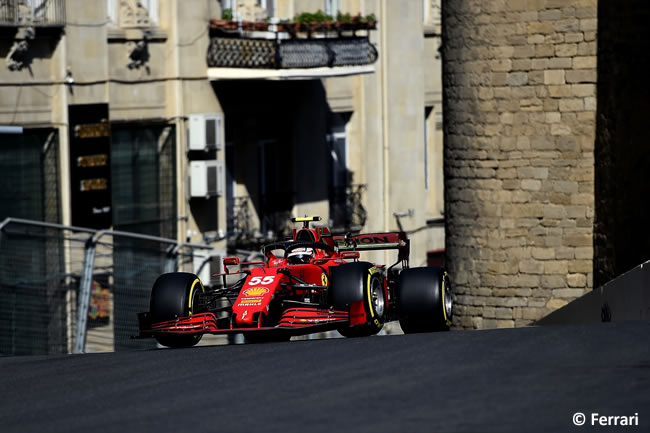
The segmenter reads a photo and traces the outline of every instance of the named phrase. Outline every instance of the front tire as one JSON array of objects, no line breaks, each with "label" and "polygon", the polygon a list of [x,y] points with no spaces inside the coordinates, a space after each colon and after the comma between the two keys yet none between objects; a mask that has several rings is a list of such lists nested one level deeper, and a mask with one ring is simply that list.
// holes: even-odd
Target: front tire
[{"label": "front tire", "polygon": [[[195,300],[199,291],[204,292],[204,287],[197,276],[190,273],[175,272],[164,274],[158,277],[153,286],[150,302],[150,312],[153,323],[161,322],[175,319],[179,317],[189,317],[195,312]],[[190,347],[195,345],[201,340],[202,334],[193,334],[189,335],[168,333],[157,333],[153,335],[158,343],[164,346],[174,348]]]},{"label": "front tire", "polygon": [[330,304],[337,310],[347,310],[351,303],[362,301],[368,321],[363,324],[339,328],[338,332],[345,337],[357,337],[375,335],[382,329],[386,318],[387,306],[383,274],[369,262],[355,262],[341,265],[331,269],[331,282],[329,290]]},{"label": "front tire", "polygon": [[445,331],[450,329],[453,312],[453,300],[447,274],[442,268],[432,267],[408,268],[401,272],[397,294],[398,298],[398,308],[400,316],[400,326],[405,334],[425,332]]}]

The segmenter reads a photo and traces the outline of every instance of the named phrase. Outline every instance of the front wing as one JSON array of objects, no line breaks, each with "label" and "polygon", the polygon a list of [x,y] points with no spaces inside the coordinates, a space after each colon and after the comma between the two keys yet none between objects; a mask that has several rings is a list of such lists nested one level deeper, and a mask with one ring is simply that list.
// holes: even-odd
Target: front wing
[{"label": "front wing", "polygon": [[284,311],[276,326],[268,327],[251,327],[239,328],[233,327],[227,318],[218,319],[214,313],[209,312],[196,314],[186,317],[182,317],[163,322],[152,323],[149,313],[142,313],[138,314],[140,333],[139,338],[151,337],[155,334],[169,333],[176,334],[213,334],[272,331],[283,332],[293,335],[299,335],[332,330],[349,323],[350,314],[346,311],[312,308],[291,308]]}]

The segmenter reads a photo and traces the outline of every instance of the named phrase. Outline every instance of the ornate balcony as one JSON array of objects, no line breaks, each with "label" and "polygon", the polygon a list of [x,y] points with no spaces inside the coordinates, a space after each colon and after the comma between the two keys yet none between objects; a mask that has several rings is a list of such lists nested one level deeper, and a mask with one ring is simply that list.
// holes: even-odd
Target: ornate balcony
[{"label": "ornate balcony", "polygon": [[340,23],[336,22],[304,23],[293,22],[272,24],[264,22],[242,22],[223,20],[212,20],[211,25],[211,39],[207,57],[210,79],[272,79],[313,78],[361,74],[374,72],[374,63],[378,56],[377,50],[369,40],[369,31],[376,28],[375,22]]},{"label": "ornate balcony", "polygon": [[0,0],[0,26],[21,27],[63,27],[65,24],[65,0]]}]

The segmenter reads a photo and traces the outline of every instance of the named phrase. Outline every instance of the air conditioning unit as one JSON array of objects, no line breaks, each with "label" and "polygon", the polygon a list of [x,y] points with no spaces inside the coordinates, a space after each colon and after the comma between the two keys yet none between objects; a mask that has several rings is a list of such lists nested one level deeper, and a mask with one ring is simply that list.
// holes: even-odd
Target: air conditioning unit
[{"label": "air conditioning unit", "polygon": [[211,160],[207,161],[190,161],[190,189],[191,197],[200,197],[207,198],[215,196],[222,196],[224,191],[224,163],[220,160]]},{"label": "air conditioning unit", "polygon": [[189,150],[203,150],[205,151],[215,149],[220,150],[222,147],[223,123],[223,114],[189,114],[188,142]]}]

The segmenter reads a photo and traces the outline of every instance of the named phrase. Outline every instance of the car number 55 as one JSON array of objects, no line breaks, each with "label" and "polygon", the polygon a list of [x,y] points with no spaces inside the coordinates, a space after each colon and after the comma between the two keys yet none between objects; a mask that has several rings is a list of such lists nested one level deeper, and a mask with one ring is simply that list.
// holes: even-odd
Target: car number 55
[{"label": "car number 55", "polygon": [[263,285],[267,285],[272,283],[275,277],[276,276],[270,276],[262,277],[258,276],[256,277],[252,277],[250,281],[249,282],[250,285],[259,285],[259,284]]}]

